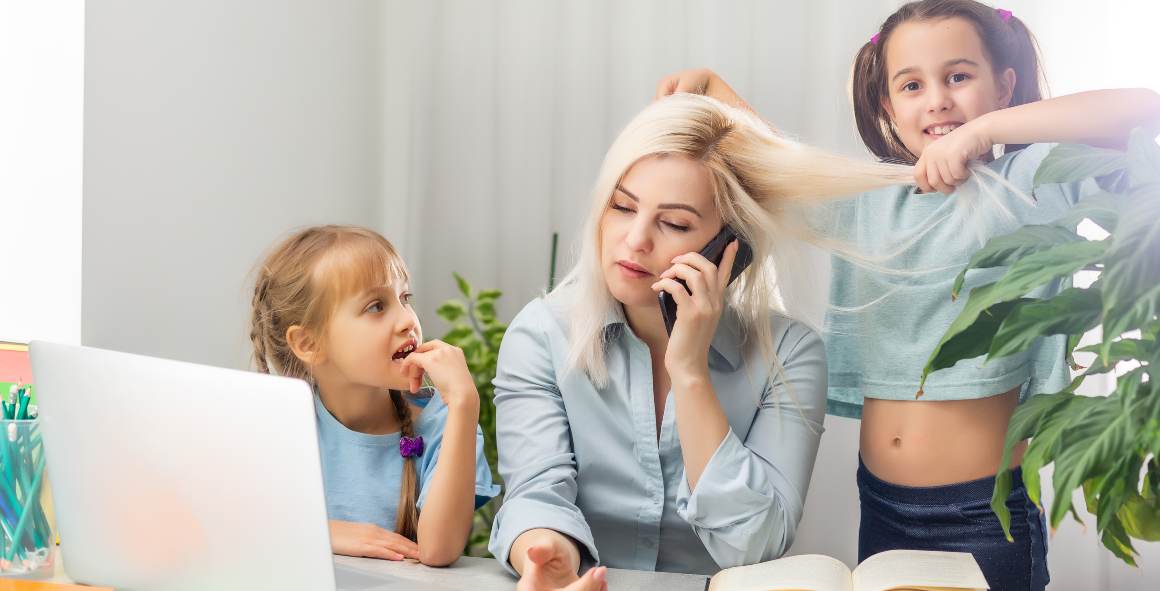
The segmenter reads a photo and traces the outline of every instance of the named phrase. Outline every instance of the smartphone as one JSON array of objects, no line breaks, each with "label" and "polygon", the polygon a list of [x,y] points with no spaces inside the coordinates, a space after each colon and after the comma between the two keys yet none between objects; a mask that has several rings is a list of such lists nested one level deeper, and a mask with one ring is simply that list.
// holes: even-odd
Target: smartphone
[{"label": "smartphone", "polygon": [[[743,240],[738,237],[731,227],[725,226],[699,253],[715,265],[720,265],[722,260],[725,248],[735,239],[739,241],[739,245],[728,283],[730,284],[752,263],[753,255],[751,247]],[[658,296],[666,330],[670,336],[676,320],[677,312],[677,304],[670,294],[662,291]],[[687,289],[687,285],[683,280],[677,279],[677,282]]]}]

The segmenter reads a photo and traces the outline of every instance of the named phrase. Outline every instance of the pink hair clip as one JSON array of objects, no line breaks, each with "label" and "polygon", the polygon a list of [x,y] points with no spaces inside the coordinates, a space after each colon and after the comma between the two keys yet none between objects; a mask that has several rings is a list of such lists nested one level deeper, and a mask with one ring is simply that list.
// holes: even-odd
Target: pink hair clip
[{"label": "pink hair clip", "polygon": [[879,41],[880,33],[875,33],[870,39],[870,43],[874,45],[877,45],[878,41]]},{"label": "pink hair clip", "polygon": [[1004,23],[1008,23],[1013,15],[1012,11],[1004,9],[998,8],[997,7],[996,11],[999,16]]}]

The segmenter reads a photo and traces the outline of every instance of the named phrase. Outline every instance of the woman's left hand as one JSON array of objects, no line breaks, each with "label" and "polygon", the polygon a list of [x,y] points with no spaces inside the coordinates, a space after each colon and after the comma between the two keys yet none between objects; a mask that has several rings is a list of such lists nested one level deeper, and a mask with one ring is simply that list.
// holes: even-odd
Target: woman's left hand
[{"label": "woman's left hand", "polygon": [[[739,243],[735,240],[726,247],[720,265],[716,266],[702,255],[692,252],[681,255],[673,259],[674,265],[660,275],[661,279],[651,286],[655,292],[665,291],[673,297],[678,307],[677,318],[669,339],[665,355],[665,367],[674,382],[687,377],[708,378],[708,351],[714,337],[719,320],[725,304],[725,292]],[[677,280],[682,280],[689,286],[687,291]]]},{"label": "woman's left hand", "polygon": [[914,168],[916,183],[924,193],[937,192],[949,194],[969,178],[968,163],[992,152],[993,144],[985,133],[978,118],[966,123],[928,145],[923,151]]}]

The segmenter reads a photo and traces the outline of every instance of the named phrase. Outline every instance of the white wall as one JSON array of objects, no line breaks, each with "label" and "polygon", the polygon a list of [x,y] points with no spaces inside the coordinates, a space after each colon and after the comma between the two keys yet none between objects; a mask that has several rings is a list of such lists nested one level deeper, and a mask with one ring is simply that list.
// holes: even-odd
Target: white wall
[{"label": "white wall", "polygon": [[274,240],[295,226],[327,222],[375,224],[380,210],[378,44],[380,38],[378,4],[371,1],[275,0],[109,1],[91,3],[88,10],[85,83],[84,276],[82,339],[84,344],[225,366],[246,367],[249,360],[247,275]]},{"label": "white wall", "polygon": [[82,115],[84,52],[84,4],[65,0],[28,1],[0,0],[0,228],[0,340],[24,342],[36,339],[78,344],[81,336],[81,237]]}]

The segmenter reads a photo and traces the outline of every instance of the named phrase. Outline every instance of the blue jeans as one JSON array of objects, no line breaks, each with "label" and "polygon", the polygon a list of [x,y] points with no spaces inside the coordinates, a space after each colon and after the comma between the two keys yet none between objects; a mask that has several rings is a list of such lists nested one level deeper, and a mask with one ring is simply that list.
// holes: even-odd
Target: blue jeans
[{"label": "blue jeans", "polygon": [[1015,542],[1008,542],[990,505],[995,479],[991,477],[950,485],[930,487],[910,487],[888,483],[876,477],[859,461],[857,477],[861,510],[859,534],[859,562],[879,552],[895,549],[903,549],[969,552],[975,557],[993,591],[1042,591],[1049,581],[1046,560],[1045,520],[1041,512],[1029,498],[1018,467],[1012,471],[1012,489],[1006,504],[1011,513],[1011,533]]}]

